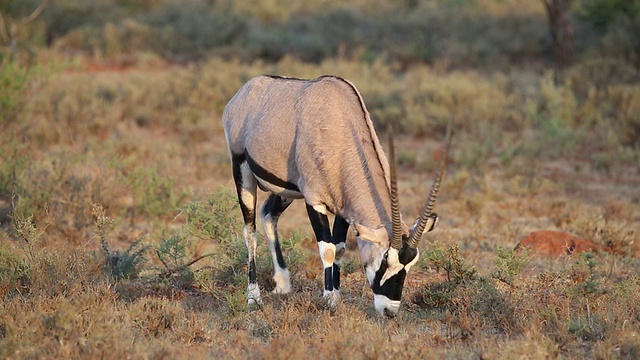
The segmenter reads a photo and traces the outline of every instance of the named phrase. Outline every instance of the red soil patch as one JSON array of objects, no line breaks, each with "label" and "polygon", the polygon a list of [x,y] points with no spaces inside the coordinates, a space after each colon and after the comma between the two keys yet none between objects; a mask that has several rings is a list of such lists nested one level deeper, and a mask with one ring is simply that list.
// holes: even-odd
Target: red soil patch
[{"label": "red soil patch", "polygon": [[565,232],[553,231],[536,231],[531,233],[521,240],[515,247],[516,250],[527,249],[536,254],[552,256],[573,255],[571,254],[590,251],[595,252],[611,252],[611,248],[597,244],[587,239],[577,237]]},{"label": "red soil patch", "polygon": [[70,73],[127,73],[135,71],[161,71],[169,68],[170,64],[160,61],[142,66],[130,60],[97,61],[86,59],[80,61],[80,64],[76,67],[66,69],[65,72]]},{"label": "red soil patch", "polygon": [[65,72],[70,73],[123,73],[132,71],[134,68],[132,64],[119,62],[108,63],[88,62],[83,62],[79,67],[66,69]]}]

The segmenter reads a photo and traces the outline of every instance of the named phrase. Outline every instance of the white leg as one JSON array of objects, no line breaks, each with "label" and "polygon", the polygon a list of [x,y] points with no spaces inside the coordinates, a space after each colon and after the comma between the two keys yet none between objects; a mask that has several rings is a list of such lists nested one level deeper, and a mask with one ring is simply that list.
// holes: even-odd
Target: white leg
[{"label": "white leg", "polygon": [[268,241],[274,267],[274,274],[273,278],[276,284],[273,293],[280,294],[286,294],[291,291],[290,274],[285,264],[277,233],[277,224],[279,217],[286,208],[291,204],[293,200],[284,198],[274,194],[271,194],[261,207],[260,213],[265,234]]}]

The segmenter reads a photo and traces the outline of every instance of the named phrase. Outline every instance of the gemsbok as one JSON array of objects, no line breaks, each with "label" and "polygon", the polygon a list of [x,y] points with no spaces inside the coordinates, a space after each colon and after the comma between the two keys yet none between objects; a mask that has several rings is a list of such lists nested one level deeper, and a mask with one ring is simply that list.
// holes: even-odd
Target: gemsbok
[{"label": "gemsbok", "polygon": [[[248,304],[262,304],[255,260],[257,243],[255,216],[257,187],[270,194],[259,210],[274,266],[275,293],[287,293],[291,291],[290,275],[283,257],[277,234],[277,221],[294,199],[304,199],[308,215],[316,238],[324,270],[324,296],[330,306],[334,308],[340,297],[340,265],[349,226],[355,233],[365,273],[374,295],[374,307],[380,313],[392,317],[398,313],[406,274],[419,258],[418,246],[425,229],[432,230],[438,218],[433,209],[444,170],[451,130],[449,125],[441,164],[421,214],[410,229],[404,222],[399,211],[393,140],[390,134],[390,166],[384,153],[361,95],[351,82],[336,76],[324,76],[311,80],[273,76],[259,76],[247,82],[226,105],[223,115],[223,125],[231,159],[233,176],[244,221],[243,237],[248,250]],[[331,229],[327,213],[336,215]]]}]

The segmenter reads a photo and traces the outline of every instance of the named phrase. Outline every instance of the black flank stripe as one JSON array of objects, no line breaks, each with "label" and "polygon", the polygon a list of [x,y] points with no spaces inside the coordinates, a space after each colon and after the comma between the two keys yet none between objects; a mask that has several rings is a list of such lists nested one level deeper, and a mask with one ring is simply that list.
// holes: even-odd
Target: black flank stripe
[{"label": "black flank stripe", "polygon": [[282,188],[293,191],[300,192],[300,190],[297,185],[279,178],[262,167],[255,162],[248,153],[245,153],[246,159],[249,166],[253,173],[258,177],[269,183]]}]

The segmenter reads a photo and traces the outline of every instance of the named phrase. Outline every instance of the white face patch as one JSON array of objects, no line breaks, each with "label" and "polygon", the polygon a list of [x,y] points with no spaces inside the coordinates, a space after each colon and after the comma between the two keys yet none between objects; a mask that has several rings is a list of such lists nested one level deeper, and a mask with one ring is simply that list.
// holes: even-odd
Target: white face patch
[{"label": "white face patch", "polygon": [[401,271],[404,267],[399,260],[399,256],[398,251],[394,248],[390,248],[387,253],[387,261],[388,267],[380,282],[380,287],[390,278],[394,275]]},{"label": "white face patch", "polygon": [[360,249],[360,253],[361,261],[364,265],[365,270],[365,274],[370,285],[374,285],[373,284],[377,270],[379,269],[384,255],[385,248],[376,243],[371,242],[357,238],[357,241]]},{"label": "white face patch", "polygon": [[387,261],[388,267],[380,282],[380,287],[390,278],[398,273],[403,269],[408,273],[412,266],[416,264],[419,258],[419,250],[415,249],[418,251],[416,255],[412,261],[405,265],[401,264],[398,258],[399,255],[397,250],[391,247],[388,252]]}]

